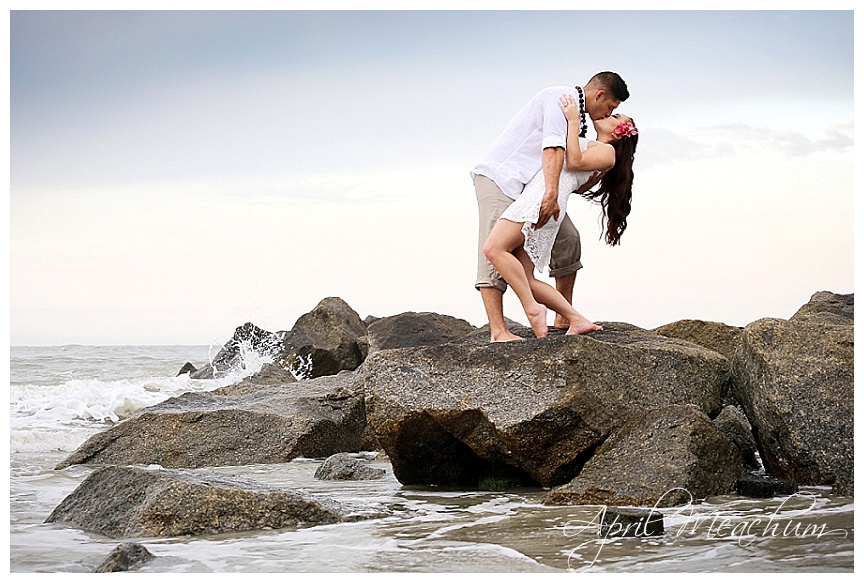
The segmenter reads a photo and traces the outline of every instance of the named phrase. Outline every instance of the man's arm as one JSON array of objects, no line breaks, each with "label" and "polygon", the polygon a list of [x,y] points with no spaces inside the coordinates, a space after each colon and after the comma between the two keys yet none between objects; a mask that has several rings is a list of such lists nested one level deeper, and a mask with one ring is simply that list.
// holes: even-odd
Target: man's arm
[{"label": "man's arm", "polygon": [[558,203],[558,189],[560,176],[562,169],[565,155],[563,147],[549,147],[543,149],[542,156],[542,170],[544,175],[545,187],[545,193],[541,203],[538,220],[533,228],[539,229],[548,222],[550,218],[558,219],[560,212],[560,207]]}]

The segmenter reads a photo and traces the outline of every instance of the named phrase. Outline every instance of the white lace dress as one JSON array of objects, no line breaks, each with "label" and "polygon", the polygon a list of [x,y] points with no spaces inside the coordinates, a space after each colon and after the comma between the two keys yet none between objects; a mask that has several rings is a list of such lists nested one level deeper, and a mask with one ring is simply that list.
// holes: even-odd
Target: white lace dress
[{"label": "white lace dress", "polygon": [[[545,192],[545,179],[541,169],[526,185],[521,194],[504,212],[500,217],[519,223],[523,223],[522,231],[525,236],[524,248],[539,272],[547,268],[550,261],[552,247],[557,236],[561,221],[565,215],[570,194],[590,179],[592,172],[572,172],[564,168],[560,176],[558,202],[561,209],[557,220],[551,219],[540,229],[534,229],[533,225],[538,221],[540,205]],[[588,140],[580,137],[580,146],[583,152],[587,149]]]}]

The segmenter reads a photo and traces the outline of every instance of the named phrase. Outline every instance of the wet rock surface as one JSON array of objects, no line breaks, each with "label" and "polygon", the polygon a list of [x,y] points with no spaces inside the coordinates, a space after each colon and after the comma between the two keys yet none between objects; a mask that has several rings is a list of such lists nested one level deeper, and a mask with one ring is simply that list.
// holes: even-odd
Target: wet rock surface
[{"label": "wet rock surface", "polygon": [[58,465],[58,469],[74,464],[159,465],[168,468],[180,468],[286,462],[297,457],[322,457],[341,452],[360,451],[366,425],[361,379],[351,371],[337,375],[275,385],[260,380],[271,376],[253,377],[237,384],[210,392],[188,393],[142,410],[132,417],[92,437]]},{"label": "wet rock surface", "polygon": [[338,522],[344,518],[337,506],[292,491],[275,489],[249,481],[200,471],[155,469],[114,466],[106,466],[93,472],[53,510],[46,522],[66,524],[113,538],[170,537],[281,528]]},{"label": "wet rock surface", "polygon": [[116,572],[120,572],[134,570],[153,559],[154,557],[143,545],[136,543],[124,543],[117,546],[94,571],[95,573]]},{"label": "wet rock surface", "polygon": [[315,478],[323,480],[373,480],[383,478],[386,474],[385,470],[371,466],[367,461],[344,453],[339,453],[327,458],[315,472]]}]

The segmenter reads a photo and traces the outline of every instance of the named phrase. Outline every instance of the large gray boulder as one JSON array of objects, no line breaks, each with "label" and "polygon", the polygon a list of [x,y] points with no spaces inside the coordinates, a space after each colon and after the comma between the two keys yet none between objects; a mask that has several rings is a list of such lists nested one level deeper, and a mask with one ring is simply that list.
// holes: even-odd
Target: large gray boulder
[{"label": "large gray boulder", "polygon": [[362,364],[368,352],[368,345],[366,339],[366,325],[356,312],[340,298],[330,297],[324,299],[310,312],[300,317],[290,331],[284,334],[278,359],[279,363],[286,367],[300,368],[307,367],[306,376],[311,378],[329,375],[333,375],[343,370],[354,370]]},{"label": "large gray boulder", "polygon": [[574,338],[554,333],[549,338],[491,344],[478,333],[461,342],[444,345],[390,350],[371,354],[364,365],[367,420],[392,463],[395,477],[404,484],[430,484],[476,488],[480,480],[502,477],[533,485],[554,486],[571,481],[596,447],[633,414],[648,408],[692,403],[705,414],[719,413],[729,377],[730,362],[718,353],[684,341],[661,336],[625,323],[603,323],[604,331]]},{"label": "large gray boulder", "polygon": [[406,312],[398,315],[377,319],[368,326],[367,333],[370,353],[388,349],[425,346],[430,345],[443,344],[463,338],[478,329],[466,321],[450,316],[427,312],[422,313]]},{"label": "large gray boulder", "polygon": [[337,375],[281,384],[256,384],[256,377],[212,392],[187,393],[142,410],[126,420],[92,437],[58,465],[58,469],[74,464],[158,464],[167,468],[180,468],[286,462],[297,457],[325,457],[335,453],[360,450],[366,425],[361,380],[354,372],[344,372]]},{"label": "large gray boulder", "polygon": [[[806,321],[815,315],[826,321],[830,320],[840,324],[844,323],[853,324],[854,320],[854,294],[836,294],[832,292],[822,291],[813,294],[808,302],[801,307],[790,319],[792,321],[802,320]],[[827,315],[832,314],[850,321],[851,322],[843,322]]]},{"label": "large gray boulder", "polygon": [[[734,394],[752,424],[764,467],[772,476],[810,485],[838,484],[844,492],[851,493],[853,488],[852,472],[854,455],[854,320],[829,310],[821,309],[796,313],[794,320],[764,319],[749,324],[742,335],[742,341],[733,363]],[[838,304],[851,306],[851,299]]]},{"label": "large gray boulder", "polygon": [[107,466],[92,473],[54,509],[45,522],[66,524],[114,538],[171,537],[190,535],[204,535],[262,529],[274,529],[307,525],[335,523],[345,519],[340,509],[334,505],[297,492],[277,489],[247,480],[223,476],[210,472]]},{"label": "large gray boulder", "polygon": [[727,325],[722,323],[697,320],[680,320],[651,330],[657,334],[688,341],[718,352],[730,360],[734,357],[740,338],[742,328]]},{"label": "large gray boulder", "polygon": [[647,409],[634,414],[600,446],[575,479],[550,491],[544,498],[544,503],[558,505],[615,505],[661,507],[683,505],[709,496],[733,493],[738,479],[745,473],[740,455],[734,444],[715,426],[707,415],[692,405],[675,405],[656,409]]}]

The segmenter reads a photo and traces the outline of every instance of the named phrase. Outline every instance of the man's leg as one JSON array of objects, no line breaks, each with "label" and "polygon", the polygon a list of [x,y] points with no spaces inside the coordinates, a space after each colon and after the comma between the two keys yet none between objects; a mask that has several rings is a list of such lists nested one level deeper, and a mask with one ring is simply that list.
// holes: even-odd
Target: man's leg
[{"label": "man's leg", "polygon": [[479,221],[478,252],[478,268],[475,286],[480,292],[490,329],[490,338],[493,342],[520,339],[509,331],[503,315],[503,295],[508,286],[485,256],[483,248],[487,239],[499,217],[512,202],[491,179],[478,174],[474,181],[478,203]]},{"label": "man's leg", "polygon": [[522,338],[511,333],[506,324],[503,313],[503,292],[497,288],[491,287],[480,287],[479,289],[489,323],[490,331],[490,340],[493,342],[501,342],[515,340],[522,340]]},{"label": "man's leg", "polygon": [[[559,293],[572,305],[575,282],[577,271],[582,268],[581,257],[581,241],[579,233],[569,216],[565,214],[559,229],[552,251],[550,263],[550,275],[555,278],[555,286]],[[564,316],[556,313],[554,327],[558,329],[569,329],[570,323]]]},{"label": "man's leg", "polygon": [[[568,275],[563,275],[555,278],[555,286],[558,291],[572,307],[573,301],[573,293],[575,285],[576,271]],[[556,313],[556,317],[555,328],[568,328],[567,320]],[[559,327],[559,319],[561,324]]]}]

